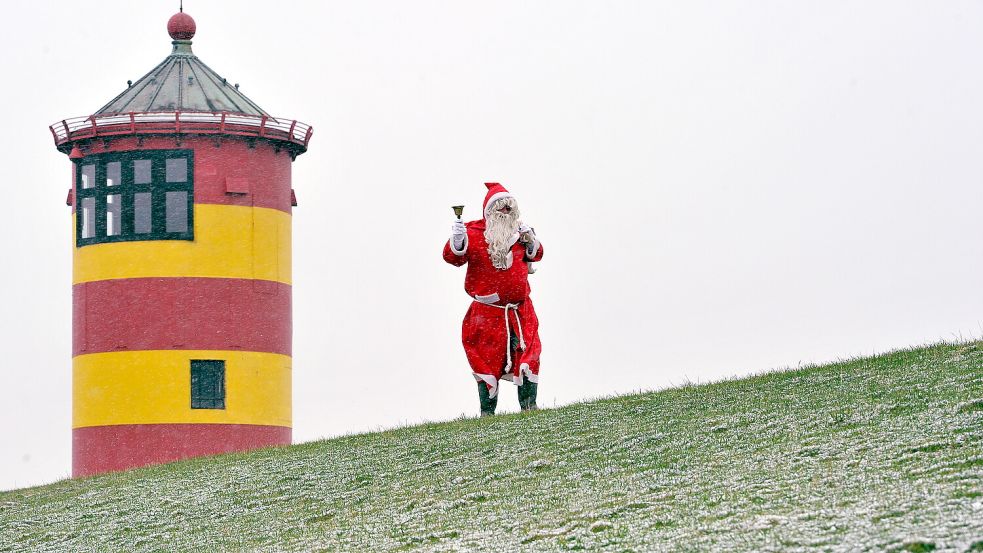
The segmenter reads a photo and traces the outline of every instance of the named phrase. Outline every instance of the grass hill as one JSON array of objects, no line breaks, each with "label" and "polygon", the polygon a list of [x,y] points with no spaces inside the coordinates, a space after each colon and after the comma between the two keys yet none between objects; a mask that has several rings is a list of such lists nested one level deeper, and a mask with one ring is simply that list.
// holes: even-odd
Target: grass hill
[{"label": "grass hill", "polygon": [[983,551],[983,343],[937,346],[730,381],[601,400],[527,414],[461,420],[204,459],[0,493],[0,551],[569,551]]}]

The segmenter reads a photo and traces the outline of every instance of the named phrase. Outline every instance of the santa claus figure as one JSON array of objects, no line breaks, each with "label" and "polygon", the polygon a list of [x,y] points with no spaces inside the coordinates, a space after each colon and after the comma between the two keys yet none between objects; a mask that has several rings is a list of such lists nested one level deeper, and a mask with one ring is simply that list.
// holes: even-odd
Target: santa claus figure
[{"label": "santa claus figure", "polygon": [[464,223],[459,220],[452,225],[452,234],[443,251],[444,260],[455,266],[468,265],[464,286],[468,295],[474,300],[466,313],[462,330],[463,345],[478,387],[481,416],[493,415],[497,405],[500,379],[517,384],[520,409],[525,410],[535,409],[539,376],[541,345],[538,330],[538,320],[531,300],[528,279],[530,263],[538,261],[543,257],[543,249],[533,230],[522,222],[516,199],[499,183],[485,183],[488,189],[483,205],[483,219]]}]

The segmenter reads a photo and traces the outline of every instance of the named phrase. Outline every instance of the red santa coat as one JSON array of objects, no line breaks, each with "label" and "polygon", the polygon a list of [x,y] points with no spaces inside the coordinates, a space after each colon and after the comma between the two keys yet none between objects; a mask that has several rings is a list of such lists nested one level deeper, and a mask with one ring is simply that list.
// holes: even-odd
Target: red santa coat
[{"label": "red santa coat", "polygon": [[[512,264],[507,270],[496,269],[492,264],[484,234],[485,220],[466,222],[467,241],[463,252],[454,251],[450,240],[444,245],[443,259],[454,266],[468,265],[465,280],[465,291],[474,299],[465,316],[462,328],[463,345],[476,381],[485,381],[491,398],[497,396],[499,379],[509,380],[520,386],[525,379],[538,383],[541,348],[538,330],[538,320],[531,299],[527,263],[542,260],[544,250],[538,240],[532,257],[527,256],[525,245],[518,242],[518,234],[511,250]],[[510,347],[509,330],[520,338],[520,346],[512,351]]]}]

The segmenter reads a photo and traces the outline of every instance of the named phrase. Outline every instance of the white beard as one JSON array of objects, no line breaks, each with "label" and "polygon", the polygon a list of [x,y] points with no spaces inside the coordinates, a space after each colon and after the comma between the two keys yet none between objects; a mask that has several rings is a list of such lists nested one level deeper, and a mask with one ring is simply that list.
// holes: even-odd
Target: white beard
[{"label": "white beard", "polygon": [[[512,264],[511,249],[518,236],[518,229],[520,225],[518,208],[514,198],[504,198],[496,201],[486,218],[486,228],[483,235],[488,245],[488,252],[493,266],[497,269],[504,270],[510,268]],[[507,201],[511,208],[510,214],[504,214],[497,211]]]}]

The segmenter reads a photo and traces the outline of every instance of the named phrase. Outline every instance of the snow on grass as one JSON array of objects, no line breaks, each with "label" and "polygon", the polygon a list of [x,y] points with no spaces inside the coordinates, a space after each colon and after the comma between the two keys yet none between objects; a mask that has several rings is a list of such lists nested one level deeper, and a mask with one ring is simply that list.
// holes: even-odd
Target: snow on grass
[{"label": "snow on grass", "polygon": [[453,421],[241,454],[215,457],[0,494],[0,551],[626,551],[983,551],[983,346],[978,343],[897,352],[878,357],[718,383],[615,398],[532,413]]}]

